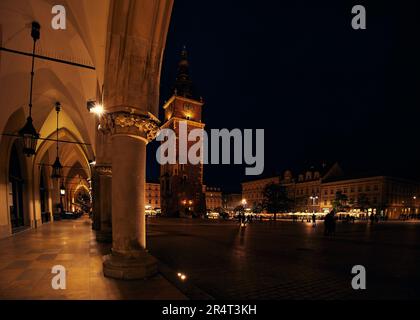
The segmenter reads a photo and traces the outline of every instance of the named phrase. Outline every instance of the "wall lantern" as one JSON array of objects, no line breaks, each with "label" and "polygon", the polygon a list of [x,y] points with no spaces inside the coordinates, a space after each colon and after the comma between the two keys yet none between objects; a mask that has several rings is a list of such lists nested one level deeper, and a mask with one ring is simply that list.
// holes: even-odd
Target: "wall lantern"
[{"label": "wall lantern", "polygon": [[98,103],[95,102],[97,101],[90,100],[88,101],[87,102],[87,108],[90,113],[93,113],[99,116],[100,116],[104,113],[104,109],[102,104]]}]

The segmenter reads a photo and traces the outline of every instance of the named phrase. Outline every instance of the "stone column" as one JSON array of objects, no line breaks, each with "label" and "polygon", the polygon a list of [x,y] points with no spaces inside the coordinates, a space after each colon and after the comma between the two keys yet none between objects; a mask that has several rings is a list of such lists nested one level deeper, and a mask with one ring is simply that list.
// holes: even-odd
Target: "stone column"
[{"label": "stone column", "polygon": [[111,132],[104,126],[99,125],[103,120],[99,119],[97,123],[98,127],[96,134],[96,165],[94,166],[95,176],[95,207],[96,215],[95,219],[96,229],[96,239],[100,242],[112,242],[112,160]]},{"label": "stone column", "polygon": [[128,0],[124,1],[113,1],[110,8],[104,79],[104,107],[106,114],[101,119],[101,128],[111,132],[112,172],[112,254],[104,258],[103,270],[106,276],[122,279],[142,279],[157,272],[156,261],[146,252],[146,238],[144,204],[145,182],[146,144],[154,138],[159,128],[158,121],[154,115],[158,115],[160,70],[173,1],[169,0]]},{"label": "stone column", "polygon": [[92,167],[92,176],[91,180],[92,188],[92,229],[96,231],[100,230],[100,223],[101,219],[100,212],[100,193],[99,176],[97,172],[95,167]]},{"label": "stone column", "polygon": [[102,242],[112,242],[112,167],[109,165],[100,165],[95,167],[96,172],[97,176],[98,192],[99,190],[98,199],[98,211],[100,212],[99,217],[99,228],[96,232],[96,237],[97,241]]},{"label": "stone column", "polygon": [[121,112],[108,115],[108,126],[112,131],[112,240],[112,254],[104,258],[104,274],[110,277],[122,279],[140,279],[145,278],[157,272],[157,264],[155,259],[146,251],[145,199],[144,201],[145,184],[146,144],[154,138],[159,128],[157,120],[149,115],[137,115]]}]

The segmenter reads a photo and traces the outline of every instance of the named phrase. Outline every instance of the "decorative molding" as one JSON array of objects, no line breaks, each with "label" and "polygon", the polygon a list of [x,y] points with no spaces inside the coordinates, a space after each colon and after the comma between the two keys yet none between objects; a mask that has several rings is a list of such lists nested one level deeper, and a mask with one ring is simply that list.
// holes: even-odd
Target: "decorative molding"
[{"label": "decorative molding", "polygon": [[95,166],[95,168],[96,172],[100,175],[112,176],[112,166]]},{"label": "decorative molding", "polygon": [[116,112],[114,113],[108,113],[101,117],[100,125],[99,130],[108,131],[112,134],[121,134],[136,135],[145,138],[149,142],[153,140],[157,135],[160,128],[158,119],[150,113],[144,114],[136,114],[125,112]]}]

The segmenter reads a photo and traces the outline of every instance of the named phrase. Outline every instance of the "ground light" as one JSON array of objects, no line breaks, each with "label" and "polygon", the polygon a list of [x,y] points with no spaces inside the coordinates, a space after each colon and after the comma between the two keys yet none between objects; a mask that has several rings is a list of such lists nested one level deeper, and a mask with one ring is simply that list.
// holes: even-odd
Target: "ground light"
[{"label": "ground light", "polygon": [[181,273],[177,273],[177,276],[183,281],[185,281],[187,277],[186,276],[185,274]]}]

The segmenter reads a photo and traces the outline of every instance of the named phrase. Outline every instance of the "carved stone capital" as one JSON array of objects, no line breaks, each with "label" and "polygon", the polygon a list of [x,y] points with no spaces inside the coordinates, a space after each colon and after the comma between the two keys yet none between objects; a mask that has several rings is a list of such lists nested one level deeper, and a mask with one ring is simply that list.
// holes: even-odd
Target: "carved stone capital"
[{"label": "carved stone capital", "polygon": [[95,168],[96,172],[100,175],[112,176],[112,166],[98,165],[100,166],[95,166]]},{"label": "carved stone capital", "polygon": [[159,120],[154,116],[150,113],[142,114],[136,114],[125,112],[117,112],[113,113],[108,113],[104,115],[101,119],[100,129],[102,130],[109,131],[113,135],[118,134],[122,134],[133,135],[141,137],[145,139],[149,142],[153,140],[157,134],[160,129],[159,124]]}]

